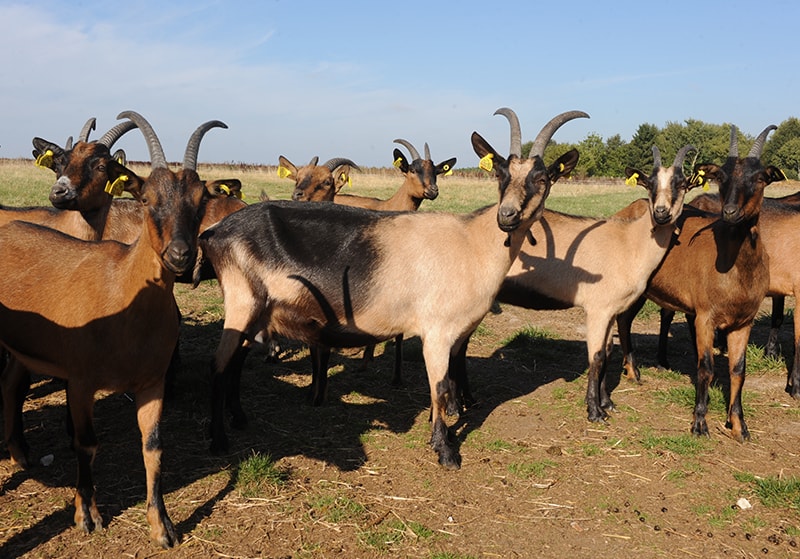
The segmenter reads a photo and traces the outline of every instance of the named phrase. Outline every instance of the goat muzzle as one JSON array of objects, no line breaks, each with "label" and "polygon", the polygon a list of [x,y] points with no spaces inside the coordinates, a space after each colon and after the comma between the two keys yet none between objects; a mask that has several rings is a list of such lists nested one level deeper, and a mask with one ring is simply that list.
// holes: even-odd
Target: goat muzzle
[{"label": "goat muzzle", "polygon": [[660,206],[655,208],[653,212],[653,218],[657,225],[664,225],[669,223],[671,219],[670,209],[664,206]]},{"label": "goat muzzle", "polygon": [[62,176],[52,187],[49,196],[49,200],[53,206],[59,209],[72,209],[77,199],[77,193],[69,180]]},{"label": "goat muzzle", "polygon": [[174,240],[168,244],[166,249],[162,254],[162,261],[167,269],[177,274],[183,274],[195,264],[194,252],[188,243],[182,240]]}]

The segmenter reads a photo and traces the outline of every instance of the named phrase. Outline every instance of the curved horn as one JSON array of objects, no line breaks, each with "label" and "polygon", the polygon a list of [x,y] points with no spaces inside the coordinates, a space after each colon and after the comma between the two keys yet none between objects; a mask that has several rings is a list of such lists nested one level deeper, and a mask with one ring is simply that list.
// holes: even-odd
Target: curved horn
[{"label": "curved horn", "polygon": [[228,127],[225,123],[218,120],[213,120],[201,124],[194,132],[187,143],[183,163],[183,169],[196,170],[197,164],[197,160],[200,143],[206,132],[213,128],[218,127],[227,129]]},{"label": "curved horn", "polygon": [[777,129],[777,126],[774,125],[770,125],[765,128],[757,138],[750,151],[748,154],[748,157],[760,158],[766,139],[769,133],[773,130]]},{"label": "curved horn", "polygon": [[418,152],[411,143],[406,140],[402,139],[395,139],[394,142],[402,145],[407,148],[411,155],[412,160],[421,159],[421,158]]},{"label": "curved horn", "polygon": [[124,122],[119,123],[106,132],[97,142],[100,144],[104,145],[110,149],[117,140],[123,135],[129,131],[137,127],[136,123],[129,120]]},{"label": "curved horn", "polygon": [[662,166],[660,152],[657,146],[653,144],[652,149],[653,156],[654,162],[654,169],[658,169]]},{"label": "curved horn", "polygon": [[147,144],[151,160],[151,169],[168,167],[162,146],[155,133],[152,127],[146,119],[139,114],[133,111],[123,111],[116,117],[119,119],[127,118],[136,123],[137,127],[141,130]]},{"label": "curved horn", "polygon": [[72,150],[73,146],[73,138],[72,136],[68,136],[64,148],[65,151],[69,151]]},{"label": "curved horn", "polygon": [[308,165],[311,166],[316,166],[318,162],[319,158],[318,156],[313,156]]},{"label": "curved horn", "polygon": [[93,118],[89,118],[82,128],[78,138],[78,141],[88,142],[88,138],[91,131],[95,130],[96,126],[96,118],[92,117]]},{"label": "curved horn", "polygon": [[509,108],[504,107],[495,111],[494,116],[499,114],[505,116],[509,121],[511,131],[510,146],[510,155],[516,155],[517,157],[521,157],[521,130],[519,121],[517,116],[513,110]]},{"label": "curved horn", "polygon": [[427,160],[431,160],[430,150],[427,142],[425,143],[424,144],[424,149],[425,159]]},{"label": "curved horn", "polygon": [[338,167],[345,164],[350,166],[357,170],[361,170],[356,163],[346,158],[332,158],[322,165],[327,168],[332,172]]},{"label": "curved horn", "polygon": [[683,166],[684,160],[689,151],[698,151],[693,145],[685,145],[677,153],[673,162],[673,167],[682,168]]},{"label": "curved horn", "polygon": [[543,157],[545,147],[555,133],[562,125],[571,120],[577,118],[590,118],[587,113],[580,111],[568,111],[558,115],[549,121],[541,130],[534,141],[529,157],[533,157],[536,155]]},{"label": "curved horn", "polygon": [[738,141],[737,130],[735,126],[731,124],[729,157],[738,158]]}]

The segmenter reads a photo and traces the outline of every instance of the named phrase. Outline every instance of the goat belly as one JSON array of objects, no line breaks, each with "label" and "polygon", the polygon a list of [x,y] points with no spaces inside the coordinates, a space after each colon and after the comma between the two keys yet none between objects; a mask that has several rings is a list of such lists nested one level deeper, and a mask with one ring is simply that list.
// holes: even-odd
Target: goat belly
[{"label": "goat belly", "polygon": [[571,308],[575,305],[571,302],[561,301],[535,291],[528,286],[507,278],[503,282],[496,298],[499,302],[534,310],[562,310]]}]

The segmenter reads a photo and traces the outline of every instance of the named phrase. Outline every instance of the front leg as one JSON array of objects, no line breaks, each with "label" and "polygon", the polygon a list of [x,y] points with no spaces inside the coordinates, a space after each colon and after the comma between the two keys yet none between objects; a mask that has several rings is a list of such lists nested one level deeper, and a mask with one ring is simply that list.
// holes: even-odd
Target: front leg
[{"label": "front leg", "polygon": [[97,448],[97,442],[93,426],[93,416],[94,392],[73,380],[68,385],[70,408],[75,432],[73,445],[76,455],[78,466],[78,474],[74,501],[75,507],[74,520],[77,527],[87,533],[95,529],[102,529],[102,518],[96,506],[92,472],[92,466]]},{"label": "front leg", "polygon": [[147,487],[146,516],[150,529],[150,535],[152,540],[163,548],[169,548],[178,543],[179,539],[172,523],[167,513],[163,499],[161,483],[161,466],[162,444],[160,434],[160,422],[163,404],[164,384],[162,382],[150,388],[136,393],[137,418],[142,440],[142,452],[145,466]]},{"label": "front leg", "polygon": [[800,400],[800,312],[796,311],[794,315],[794,355],[791,369],[787,375],[787,380],[786,391],[792,398]]},{"label": "front leg", "polygon": [[751,438],[744,419],[741,399],[746,369],[746,349],[749,338],[751,327],[748,326],[739,330],[729,332],[727,337],[730,383],[730,401],[726,426],[731,429],[731,436],[739,442],[743,442]]},{"label": "front leg", "polygon": [[312,364],[312,379],[309,397],[310,401],[313,406],[321,406],[324,402],[327,390],[327,377],[330,353],[331,349],[325,346],[315,344],[310,346],[310,353]]},{"label": "front leg", "polygon": [[695,384],[696,393],[691,432],[696,435],[703,435],[708,436],[709,432],[706,420],[709,398],[709,387],[713,377],[714,361],[713,355],[714,325],[706,319],[695,321],[695,329],[696,351],[698,356]]},{"label": "front leg", "polygon": [[430,443],[433,449],[437,453],[439,463],[447,469],[459,469],[461,464],[461,457],[454,443],[450,438],[449,431],[445,420],[448,397],[452,397],[452,390],[451,383],[447,377],[451,355],[459,355],[454,343],[443,340],[425,339],[423,336],[423,352],[429,383],[431,398],[431,409],[432,429]]}]

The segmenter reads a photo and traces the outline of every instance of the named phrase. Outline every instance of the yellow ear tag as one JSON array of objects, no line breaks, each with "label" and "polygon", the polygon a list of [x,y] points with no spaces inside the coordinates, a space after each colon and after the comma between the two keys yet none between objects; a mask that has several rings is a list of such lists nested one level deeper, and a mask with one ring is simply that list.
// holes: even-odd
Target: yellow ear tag
[{"label": "yellow ear tag", "polygon": [[121,175],[112,182],[108,181],[105,187],[105,192],[114,196],[121,196],[124,190],[124,185],[130,178],[126,175]]},{"label": "yellow ear tag", "polygon": [[783,178],[783,180],[788,180],[787,176],[785,174],[782,169],[778,169],[780,173]]},{"label": "yellow ear tag", "polygon": [[220,184],[219,187],[220,190],[228,196],[231,196],[232,193],[229,187],[228,186],[224,184]]},{"label": "yellow ear tag", "polygon": [[445,172],[443,176],[448,176],[453,174],[453,172],[452,168],[448,165],[444,165],[443,168],[443,169]]},{"label": "yellow ear tag", "polygon": [[348,187],[352,187],[352,180],[350,176],[343,172],[340,177],[341,180],[346,183]]},{"label": "yellow ear tag", "polygon": [[562,163],[560,163],[559,168],[559,172],[563,172],[565,169],[565,165]]},{"label": "yellow ear tag", "polygon": [[399,169],[401,167],[402,163],[402,158],[398,157],[397,159],[393,161],[393,166]]},{"label": "yellow ear tag", "polygon": [[639,176],[640,175],[637,173],[633,173],[630,177],[625,180],[625,184],[631,187],[636,187]]},{"label": "yellow ear tag", "polygon": [[493,169],[493,154],[489,153],[482,158],[479,163],[479,168],[487,172],[491,172]]},{"label": "yellow ear tag", "polygon": [[46,150],[45,152],[38,156],[35,162],[35,165],[42,168],[52,169],[53,161],[53,152],[50,150]]},{"label": "yellow ear tag", "polygon": [[277,175],[278,173],[279,178],[287,178],[291,175],[291,171],[285,167],[281,166],[279,166],[277,170]]},{"label": "yellow ear tag", "polygon": [[694,186],[701,186],[705,192],[709,190],[708,180],[705,176],[705,171],[701,169],[694,174],[691,181]]}]

